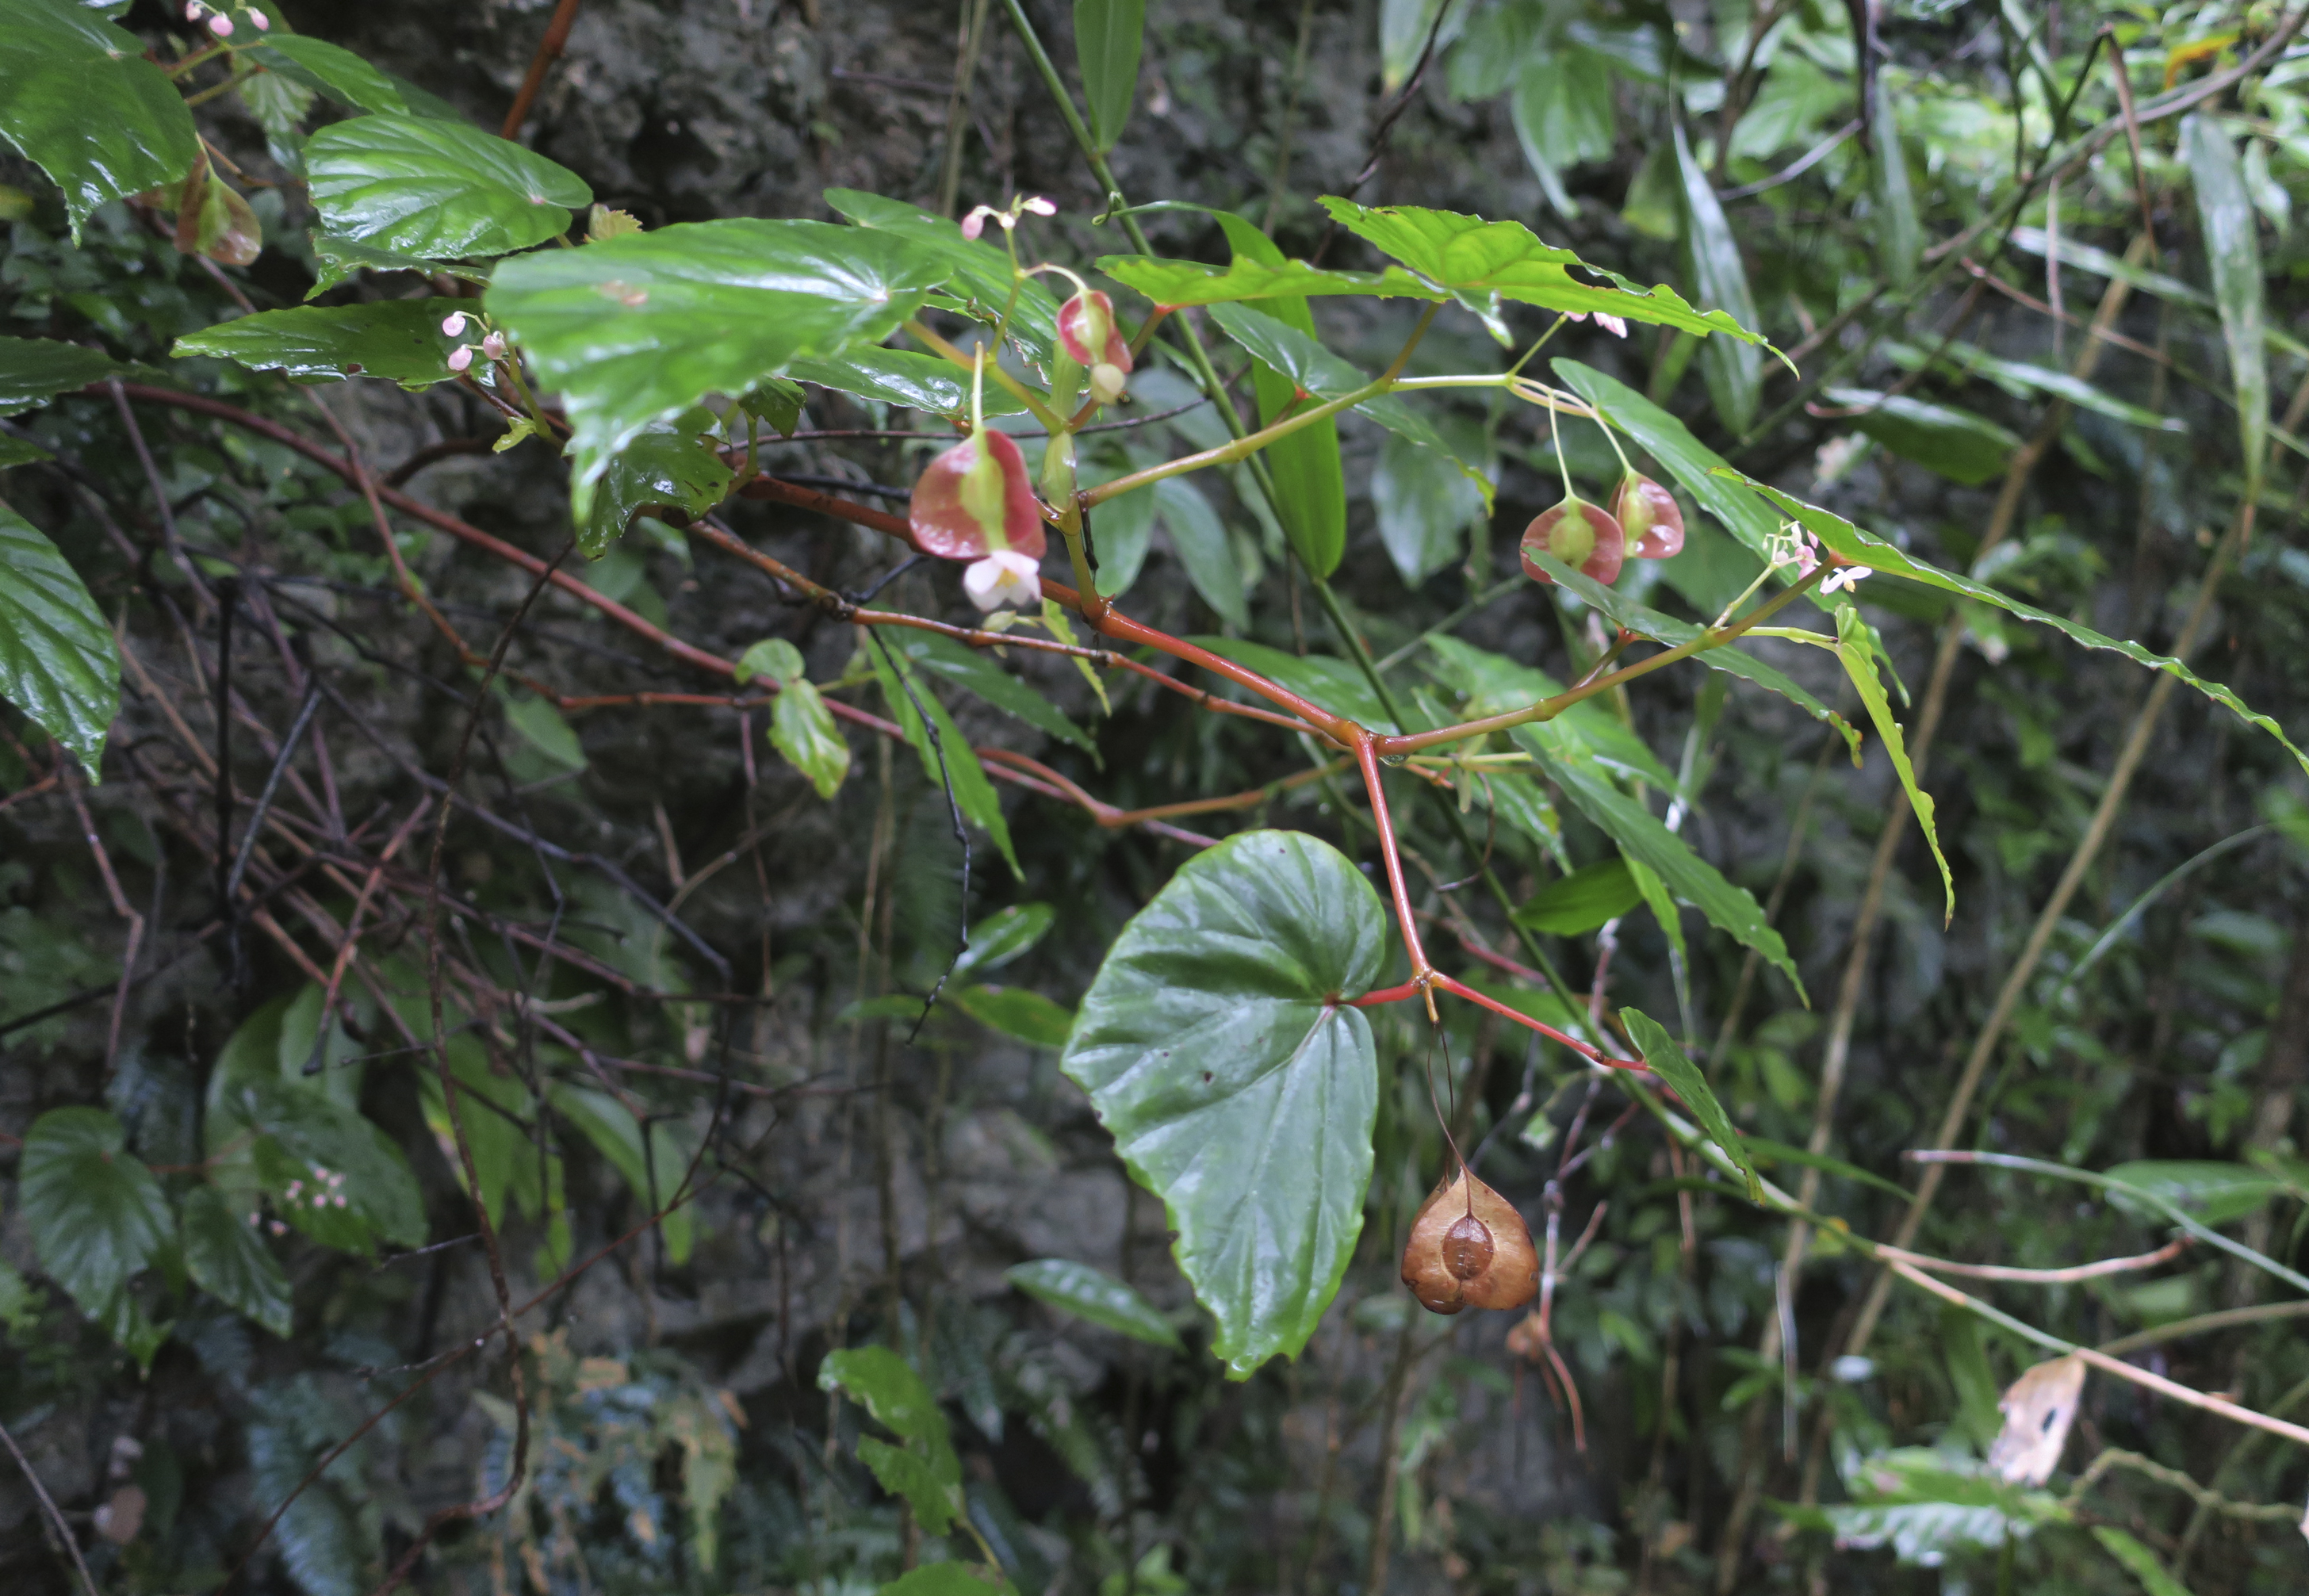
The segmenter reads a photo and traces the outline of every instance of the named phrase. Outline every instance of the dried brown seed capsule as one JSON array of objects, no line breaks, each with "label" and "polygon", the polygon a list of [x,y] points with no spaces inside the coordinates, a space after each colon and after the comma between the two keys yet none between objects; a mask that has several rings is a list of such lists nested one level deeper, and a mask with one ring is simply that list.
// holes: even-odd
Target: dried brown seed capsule
[{"label": "dried brown seed capsule", "polygon": [[1512,1308],[1530,1300],[1536,1294],[1539,1261],[1527,1228],[1517,1209],[1488,1186],[1462,1173],[1438,1186],[1416,1215],[1402,1259],[1402,1278],[1422,1306],[1437,1314],[1456,1314],[1465,1307]]}]

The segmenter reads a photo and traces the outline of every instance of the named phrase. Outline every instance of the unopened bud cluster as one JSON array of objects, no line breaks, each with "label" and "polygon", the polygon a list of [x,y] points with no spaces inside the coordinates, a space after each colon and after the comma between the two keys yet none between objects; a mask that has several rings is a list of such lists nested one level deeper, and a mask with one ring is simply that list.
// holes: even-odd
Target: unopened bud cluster
[{"label": "unopened bud cluster", "polygon": [[[201,0],[190,0],[184,15],[188,22],[200,23],[205,17],[207,29],[218,39],[229,38],[237,29],[234,20],[220,9],[203,4]],[[263,11],[251,7],[242,7],[241,14],[260,32],[269,30],[271,24],[270,19]]]}]

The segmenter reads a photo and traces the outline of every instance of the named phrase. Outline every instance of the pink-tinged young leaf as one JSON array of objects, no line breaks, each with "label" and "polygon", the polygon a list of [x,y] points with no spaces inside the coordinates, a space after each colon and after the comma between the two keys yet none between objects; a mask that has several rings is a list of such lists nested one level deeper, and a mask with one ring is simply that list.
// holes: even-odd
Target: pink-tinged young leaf
[{"label": "pink-tinged young leaf", "polygon": [[[1627,554],[1625,535],[1618,520],[1600,507],[1572,496],[1531,521],[1519,544],[1523,552],[1544,551],[1606,586],[1615,582]],[[1538,582],[1552,585],[1554,580],[1526,556],[1522,562],[1526,574]]]},{"label": "pink-tinged young leaf", "polygon": [[1039,562],[1045,546],[1043,527],[1023,454],[1012,439],[999,432],[982,429],[934,458],[917,480],[910,504],[909,522],[919,548],[938,557],[972,561],[1007,548]]},{"label": "pink-tinged young leaf", "polygon": [[1680,553],[1684,544],[1684,523],[1682,511],[1672,492],[1661,484],[1631,470],[1624,476],[1613,505],[1631,558],[1665,559]]}]

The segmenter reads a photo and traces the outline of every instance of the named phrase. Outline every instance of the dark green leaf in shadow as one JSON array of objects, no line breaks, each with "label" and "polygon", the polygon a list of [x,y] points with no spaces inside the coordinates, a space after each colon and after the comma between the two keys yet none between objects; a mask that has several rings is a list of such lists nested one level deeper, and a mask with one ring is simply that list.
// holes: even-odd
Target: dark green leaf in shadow
[{"label": "dark green leaf in shadow", "polygon": [[1762,1183],[1747,1149],[1708,1083],[1665,1029],[1635,1008],[1622,1008],[1621,1017],[1645,1062],[1680,1098],[1709,1138],[1729,1157],[1746,1178],[1749,1200],[1760,1203],[1763,1199]]},{"label": "dark green leaf in shadow", "polygon": [[950,784],[956,803],[967,821],[988,833],[1016,877],[1024,880],[998,795],[975,753],[932,690],[929,679],[907,654],[896,649],[886,651],[869,643],[867,651],[891,715],[920,758],[926,780],[941,789]]},{"label": "dark green leaf in shadow", "polygon": [[177,358],[203,356],[229,359],[255,370],[277,370],[296,382],[329,382],[357,375],[378,377],[413,390],[453,378],[446,358],[463,341],[441,332],[445,317],[471,308],[470,302],[442,298],[277,309],[222,323],[177,339],[171,351]]},{"label": "dark green leaf in shadow", "polygon": [[141,1160],[125,1152],[121,1125],[112,1115],[97,1109],[74,1107],[49,1110],[34,1121],[23,1138],[17,1168],[18,1198],[42,1268],[92,1318],[108,1323],[117,1317],[115,1303],[131,1278],[146,1266],[174,1234],[174,1219],[158,1182]]},{"label": "dark green leaf in shadow", "polygon": [[1591,931],[1628,912],[1643,899],[1626,862],[1616,857],[1580,869],[1551,883],[1517,909],[1512,918],[1517,924],[1547,935],[1574,936]]},{"label": "dark green leaf in shadow", "polygon": [[285,1272],[264,1244],[251,1214],[237,1212],[222,1191],[205,1184],[187,1194],[181,1212],[186,1267],[194,1282],[231,1308],[255,1322],[276,1337],[287,1338],[292,1327],[290,1287]]},{"label": "dark green leaf in shadow", "polygon": [[1822,394],[1828,402],[1859,412],[1846,418],[1850,426],[1883,444],[1893,453],[1959,483],[1973,487],[2002,473],[2020,440],[2008,429],[1972,410],[1899,394],[1846,388],[1829,388]]},{"label": "dark green leaf in shadow", "polygon": [[1176,1330],[1133,1287],[1088,1264],[1065,1259],[1047,1258],[1017,1264],[1005,1272],[1005,1278],[1020,1290],[1048,1305],[1137,1341],[1180,1351],[1184,1348]]},{"label": "dark green leaf in shadow", "polygon": [[100,761],[108,731],[118,710],[119,659],[111,631],[82,582],[47,538],[12,512],[0,506],[0,696],[23,712],[79,759],[92,781],[100,778]]},{"label": "dark green leaf in shadow", "polygon": [[1065,1048],[1076,1020],[1073,1013],[1042,995],[1022,988],[980,985],[950,988],[949,997],[965,1014],[991,1029],[1033,1047],[1056,1050]]},{"label": "dark green leaf in shadow", "polygon": [[57,340],[0,337],[0,417],[15,415],[47,402],[57,394],[73,392],[127,369],[100,352]]},{"label": "dark green leaf in shadow", "polygon": [[960,686],[1021,722],[1094,755],[1096,748],[1086,734],[1053,704],[1039,687],[1010,671],[990,652],[943,635],[911,627],[888,627],[881,633],[890,645],[920,669]]},{"label": "dark green leaf in shadow", "polygon": [[2264,330],[2264,280],[2255,217],[2230,135],[2210,114],[2197,113],[2184,118],[2181,132],[2182,151],[2192,175],[2217,304],[2229,357],[2249,496],[2253,496],[2265,471],[2269,420],[2269,381]]},{"label": "dark green leaf in shadow", "polygon": [[1145,0],[1074,0],[1073,15],[1076,43],[1095,147],[1102,152],[1113,149],[1129,116],[1140,65],[1145,21]]},{"label": "dark green leaf in shadow", "polygon": [[[1700,299],[1719,307],[1713,315],[1728,317],[1743,328],[1756,326],[1759,318],[1736,238],[1706,171],[1694,156],[1679,120],[1673,128],[1673,140],[1683,191],[1688,252]],[[1761,355],[1753,347],[1729,340],[1708,340],[1700,351],[1710,396],[1719,418],[1734,436],[1744,434],[1754,419],[1761,380]]]},{"label": "dark green leaf in shadow", "polygon": [[735,473],[717,449],[700,440],[698,434],[678,423],[674,428],[644,430],[612,456],[594,493],[579,533],[579,550],[589,558],[600,558],[627,530],[636,513],[654,513],[661,505],[694,519],[713,510],[727,496]]},{"label": "dark green leaf in shadow", "polygon": [[1169,533],[1172,546],[1196,591],[1224,621],[1241,630],[1250,627],[1248,600],[1232,539],[1218,514],[1198,486],[1177,476],[1157,481],[1151,491],[1158,519]]}]

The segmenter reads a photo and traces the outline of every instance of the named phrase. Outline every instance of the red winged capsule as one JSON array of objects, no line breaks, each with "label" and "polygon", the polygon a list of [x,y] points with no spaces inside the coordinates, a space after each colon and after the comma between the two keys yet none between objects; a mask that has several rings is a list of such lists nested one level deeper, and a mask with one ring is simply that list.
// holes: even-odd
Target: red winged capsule
[{"label": "red winged capsule", "polygon": [[1122,393],[1125,377],[1134,369],[1131,353],[1117,325],[1110,297],[1101,291],[1086,289],[1079,290],[1061,306],[1056,323],[1060,343],[1068,355],[1088,372],[1091,393],[1103,404],[1111,403]]},{"label": "red winged capsule", "polygon": [[1628,544],[1627,553],[1630,557],[1663,560],[1680,553],[1684,544],[1684,523],[1682,511],[1672,492],[1656,481],[1630,470],[1623,478],[1616,496],[1614,509]]},{"label": "red winged capsule", "polygon": [[976,562],[965,575],[965,588],[982,609],[1039,600],[1040,590],[1034,572],[1045,549],[1045,532],[1025,458],[1015,442],[1000,432],[982,428],[934,458],[915,482],[908,521],[917,547],[941,558]]},{"label": "red winged capsule", "polygon": [[1531,521],[1519,543],[1525,574],[1542,583],[1552,584],[1553,579],[1532,562],[1531,554],[1544,552],[1607,586],[1616,581],[1626,554],[1626,540],[1621,523],[1610,513],[1574,495]]}]

